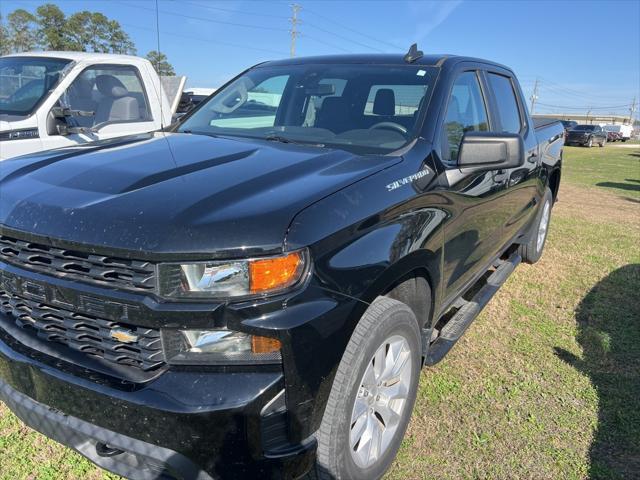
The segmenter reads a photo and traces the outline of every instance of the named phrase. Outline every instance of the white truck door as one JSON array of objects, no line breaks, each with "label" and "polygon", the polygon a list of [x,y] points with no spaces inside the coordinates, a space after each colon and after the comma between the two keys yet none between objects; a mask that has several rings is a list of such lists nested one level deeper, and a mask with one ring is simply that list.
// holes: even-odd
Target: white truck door
[{"label": "white truck door", "polygon": [[97,64],[85,68],[81,74],[77,76],[60,97],[57,106],[65,107],[76,114],[68,116],[63,120],[54,120],[58,125],[67,126],[70,130],[69,134],[57,134],[57,128],[46,127],[47,133],[42,137],[43,149],[74,145],[133,134],[148,132],[158,128],[158,122],[154,120],[153,110],[148,92],[140,70],[134,65],[126,64]]}]

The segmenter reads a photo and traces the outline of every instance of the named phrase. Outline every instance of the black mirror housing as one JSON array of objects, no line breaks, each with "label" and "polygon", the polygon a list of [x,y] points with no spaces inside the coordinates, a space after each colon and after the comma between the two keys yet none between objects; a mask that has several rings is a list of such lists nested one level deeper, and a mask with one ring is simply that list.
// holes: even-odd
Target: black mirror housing
[{"label": "black mirror housing", "polygon": [[469,132],[464,135],[459,151],[458,162],[459,168],[463,170],[486,170],[512,168],[518,167],[524,165],[524,140],[520,134],[489,132]]}]

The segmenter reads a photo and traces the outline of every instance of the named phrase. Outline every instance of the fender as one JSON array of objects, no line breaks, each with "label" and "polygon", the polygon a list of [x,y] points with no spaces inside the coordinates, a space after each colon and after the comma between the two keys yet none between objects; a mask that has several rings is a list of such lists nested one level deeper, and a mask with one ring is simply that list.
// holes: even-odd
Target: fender
[{"label": "fender", "polygon": [[435,163],[425,142],[424,156],[414,156],[349,186],[317,202],[299,213],[292,222],[285,241],[285,250],[309,246],[314,263],[314,274],[322,287],[360,300],[349,320],[351,324],[347,328],[352,329],[367,305],[397,281],[416,269],[421,269],[428,278],[434,296],[438,299],[444,238],[443,225],[448,216],[444,199],[437,191]]}]

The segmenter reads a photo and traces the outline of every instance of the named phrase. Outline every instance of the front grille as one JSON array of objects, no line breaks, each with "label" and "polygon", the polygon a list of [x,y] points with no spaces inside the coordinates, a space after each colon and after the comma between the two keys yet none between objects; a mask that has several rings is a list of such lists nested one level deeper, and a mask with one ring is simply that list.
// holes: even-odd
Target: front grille
[{"label": "front grille", "polygon": [[155,265],[150,262],[140,261],[86,253],[79,251],[54,247],[38,243],[24,241],[0,234],[0,260],[14,265],[50,275],[119,288],[147,292],[154,291],[156,283],[156,272]]},{"label": "front grille", "polygon": [[[31,329],[40,338],[46,341],[61,343],[75,350],[118,364],[138,368],[145,371],[156,369],[165,364],[159,330],[131,326],[112,321],[74,312],[23,298],[8,292],[0,290],[0,311],[15,320],[16,325],[26,329]],[[113,334],[128,337],[127,341],[120,341],[114,338]]]}]

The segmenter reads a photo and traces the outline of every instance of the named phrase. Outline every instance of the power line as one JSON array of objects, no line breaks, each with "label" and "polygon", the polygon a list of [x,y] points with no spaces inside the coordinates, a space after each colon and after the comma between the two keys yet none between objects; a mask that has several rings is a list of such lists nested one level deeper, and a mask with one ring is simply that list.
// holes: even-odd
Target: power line
[{"label": "power line", "polygon": [[324,28],[312,23],[306,22],[306,26],[307,25],[318,30],[346,41],[356,44],[368,49],[384,53],[384,51],[376,47],[371,46],[355,40],[350,39],[344,36],[328,30]]},{"label": "power line", "polygon": [[[239,27],[258,29],[274,31],[288,31],[283,28],[271,27],[260,25],[245,24],[212,19],[183,14],[165,10],[159,10],[159,12],[170,15],[203,22],[221,24]],[[127,6],[144,10],[155,12],[155,9],[127,3],[125,2],[116,0],[116,2]]]},{"label": "power line", "polygon": [[[168,31],[163,31],[162,34],[171,36],[199,41],[210,44],[219,45],[223,45],[238,48],[263,52],[284,56],[284,52],[269,49],[238,44],[217,40],[208,39],[191,35],[182,34]],[[155,32],[155,29],[126,23],[121,23],[124,27]]]},{"label": "power line", "polygon": [[288,20],[289,17],[279,15],[267,14],[263,13],[251,12],[243,10],[237,10],[219,7],[216,7],[208,5],[204,5],[189,1],[181,0],[179,4],[187,4],[209,10],[220,11],[232,13],[239,13],[243,15],[271,18],[274,18]]},{"label": "power line", "polygon": [[310,39],[314,41],[325,45],[335,49],[340,50],[347,53],[353,53],[353,51],[352,50],[348,50],[336,45],[307,34],[305,34],[305,39]]},{"label": "power line", "polygon": [[306,7],[305,6],[305,10],[310,13],[329,22],[333,25],[340,27],[351,32],[382,44],[389,46],[395,50],[404,51],[403,47],[400,47],[389,42],[364,33],[358,31],[354,29],[316,12]]}]

